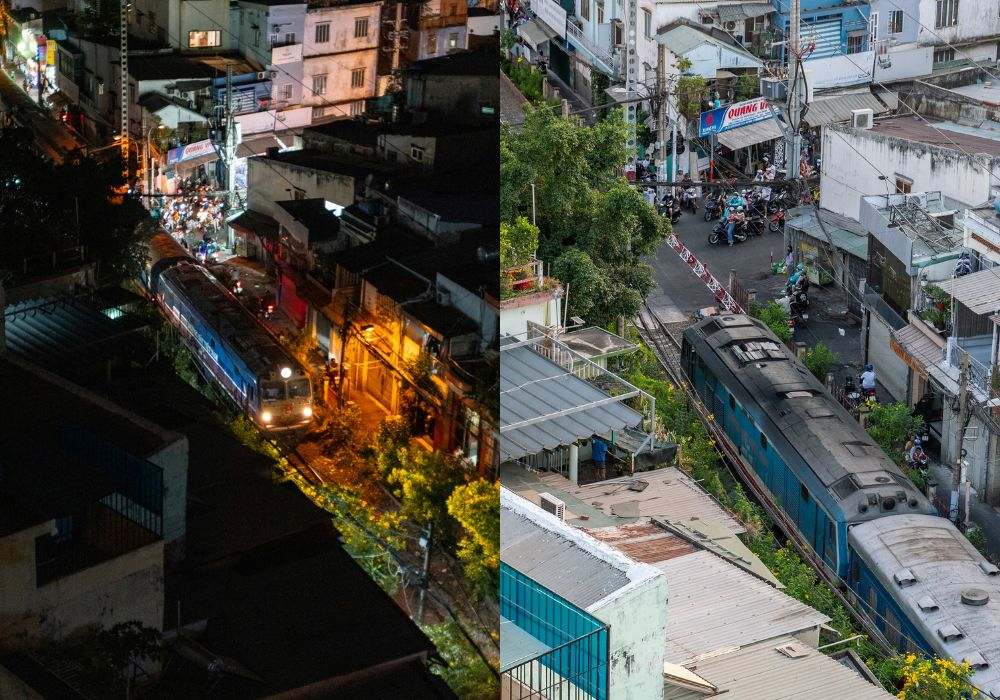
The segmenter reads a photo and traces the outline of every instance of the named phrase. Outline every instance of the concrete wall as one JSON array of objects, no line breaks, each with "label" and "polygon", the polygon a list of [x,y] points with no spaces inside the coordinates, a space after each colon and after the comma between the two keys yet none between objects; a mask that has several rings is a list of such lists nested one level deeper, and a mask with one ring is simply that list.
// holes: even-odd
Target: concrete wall
[{"label": "concrete wall", "polygon": [[39,587],[35,579],[35,538],[55,531],[55,521],[50,521],[0,539],[0,647],[6,643],[19,644],[41,637],[60,638],[83,626],[98,624],[107,627],[134,619],[156,630],[162,629],[164,602],[163,586],[164,544],[160,541]]},{"label": "concrete wall", "polygon": [[757,68],[761,65],[759,60],[746,56],[741,53],[707,43],[699,46],[686,53],[684,57],[689,59],[692,64],[690,72],[709,79],[715,79],[717,69],[750,68]]},{"label": "concrete wall", "polygon": [[595,605],[588,612],[609,626],[609,697],[618,700],[644,700],[663,696],[663,664],[667,634],[667,612],[668,590],[666,576],[661,574],[636,585],[613,599],[610,603],[599,608]]},{"label": "concrete wall", "polygon": [[958,2],[958,21],[955,27],[935,28],[937,0],[919,0],[919,23],[925,27],[918,30],[918,42],[926,44],[961,43],[994,36],[1000,34],[1000,17],[994,4],[972,1]]},{"label": "concrete wall", "polygon": [[163,529],[162,533],[168,561],[175,562],[183,559],[186,531],[187,482],[189,447],[187,438],[183,437],[148,457],[148,461],[163,469]]},{"label": "concrete wall", "polygon": [[248,202],[249,208],[276,218],[276,206],[274,202],[294,199],[293,194],[288,191],[293,185],[305,192],[304,198],[323,198],[346,208],[355,202],[355,181],[353,177],[309,169],[272,161],[265,163],[262,158],[250,158],[248,162]]},{"label": "concrete wall", "polygon": [[862,156],[875,165],[892,180],[896,174],[911,178],[913,192],[940,190],[947,197],[969,205],[979,205],[990,198],[990,170],[1000,173],[1000,158],[990,158],[988,167],[985,158],[974,159],[958,151],[833,124],[822,128],[821,207],[858,220],[861,196],[884,194],[894,188],[894,182],[885,183],[879,180],[879,172],[862,161]]},{"label": "concrete wall", "polygon": [[510,335],[524,338],[529,321],[547,327],[557,326],[561,321],[560,298],[551,298],[551,294],[539,294],[537,298],[533,297],[525,297],[508,300],[502,303],[500,315],[500,335]]},{"label": "concrete wall", "polygon": [[[870,5],[870,14],[878,13],[878,21],[877,40],[889,40],[890,45],[912,42],[917,39],[919,27],[917,21],[919,10],[920,0],[871,0]],[[895,10],[903,12],[902,25],[902,32],[890,34],[889,29],[890,14]]]},{"label": "concrete wall", "polygon": [[483,297],[476,293],[477,290],[469,290],[463,287],[439,273],[436,279],[437,286],[449,292],[451,296],[451,304],[463,314],[477,323],[479,327],[479,335],[487,344],[492,342],[495,336],[499,315],[498,310],[485,301]]},{"label": "concrete wall", "polygon": [[[328,54],[338,54],[361,50],[378,48],[380,30],[380,3],[310,8],[305,16],[305,28],[303,38],[303,55],[307,57]],[[366,18],[368,22],[368,36],[358,38],[354,37],[355,19]],[[329,22],[329,41],[316,43],[316,25]]]},{"label": "concrete wall", "polygon": [[[306,86],[301,104],[313,106],[336,105],[346,103],[360,101],[375,96],[377,84],[377,69],[378,53],[377,48],[340,54],[312,56],[304,59],[303,72],[303,81]],[[312,92],[313,76],[326,75],[326,86],[324,94],[319,95]],[[364,84],[359,87],[352,87],[352,72],[358,68],[364,71]],[[340,116],[349,116],[351,112],[342,110]]]}]

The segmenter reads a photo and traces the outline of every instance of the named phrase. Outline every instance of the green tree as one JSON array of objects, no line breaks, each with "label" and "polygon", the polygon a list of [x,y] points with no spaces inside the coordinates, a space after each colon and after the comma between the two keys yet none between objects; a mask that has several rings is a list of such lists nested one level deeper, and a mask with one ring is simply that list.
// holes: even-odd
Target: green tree
[{"label": "green tree", "polygon": [[897,463],[902,464],[904,460],[903,449],[908,441],[914,437],[923,427],[923,417],[913,415],[906,403],[892,403],[890,404],[876,404],[868,416],[867,425],[867,432],[878,445]]},{"label": "green tree", "polygon": [[499,483],[479,479],[468,484],[460,485],[454,489],[447,502],[448,513],[460,524],[462,533],[459,538],[457,554],[467,577],[480,594],[495,594],[498,582],[500,529],[499,508]]},{"label": "green tree", "polygon": [[401,447],[396,453],[399,463],[387,476],[387,480],[401,504],[400,512],[405,519],[420,525],[434,524],[437,532],[444,536],[451,531],[447,517],[447,502],[449,497],[459,485],[465,483],[469,475],[462,460],[439,451],[429,452],[421,448],[411,448]]},{"label": "green tree", "polygon": [[787,310],[775,301],[772,301],[763,306],[756,306],[750,309],[751,315],[763,322],[779,339],[786,343],[790,341],[792,337],[792,328],[788,325],[789,317]]},{"label": "green tree", "polygon": [[460,699],[467,700],[492,700],[500,696],[500,687],[496,676],[474,650],[453,621],[422,628],[432,642],[445,663],[433,667],[434,672],[440,675]]},{"label": "green tree", "polygon": [[759,95],[759,77],[753,73],[744,73],[738,78],[735,91],[737,100],[740,101],[750,99]]},{"label": "green tree", "polygon": [[589,318],[598,305],[603,294],[604,277],[588,254],[584,251],[577,248],[569,248],[556,259],[552,267],[553,275],[568,286],[567,315]]},{"label": "green tree", "polygon": [[538,229],[525,216],[519,216],[512,223],[500,222],[500,243],[501,269],[506,269],[523,265],[531,261],[537,251],[539,235]]},{"label": "green tree", "polygon": [[680,113],[688,120],[698,119],[703,107],[703,102],[709,98],[709,91],[706,79],[698,75],[682,75],[677,79],[674,91]]},{"label": "green tree", "polygon": [[807,350],[803,359],[805,365],[819,381],[825,383],[828,374],[832,366],[836,364],[838,359],[834,353],[824,344],[821,342]]}]

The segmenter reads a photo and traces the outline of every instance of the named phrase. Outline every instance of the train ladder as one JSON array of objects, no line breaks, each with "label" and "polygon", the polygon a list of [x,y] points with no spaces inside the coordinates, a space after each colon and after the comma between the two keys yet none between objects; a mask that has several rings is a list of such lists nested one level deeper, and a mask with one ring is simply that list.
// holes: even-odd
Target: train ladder
[{"label": "train ladder", "polygon": [[716,300],[720,304],[730,313],[746,313],[730,292],[690,250],[677,238],[675,234],[671,234],[666,241],[671,247],[691,269],[694,275],[705,284]]}]

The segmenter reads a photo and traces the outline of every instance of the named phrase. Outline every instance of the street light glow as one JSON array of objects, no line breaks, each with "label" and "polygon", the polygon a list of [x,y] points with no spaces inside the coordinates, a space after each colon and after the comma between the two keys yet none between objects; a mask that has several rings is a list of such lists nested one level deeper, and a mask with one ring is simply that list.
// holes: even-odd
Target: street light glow
[{"label": "street light glow", "polygon": [[290,367],[283,367],[280,371],[280,376],[285,379],[291,378],[292,371]]}]

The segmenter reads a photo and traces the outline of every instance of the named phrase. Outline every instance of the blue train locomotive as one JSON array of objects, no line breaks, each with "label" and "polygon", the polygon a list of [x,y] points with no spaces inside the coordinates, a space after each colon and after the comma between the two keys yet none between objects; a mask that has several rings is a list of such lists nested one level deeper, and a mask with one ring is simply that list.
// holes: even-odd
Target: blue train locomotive
[{"label": "blue train locomotive", "polygon": [[312,421],[312,388],[309,374],[209,271],[195,262],[170,235],[162,233],[153,237],[149,244],[150,259],[143,280],[171,323],[178,328],[201,366],[237,405],[241,407],[261,429],[273,432],[307,427]]},{"label": "blue train locomotive", "polygon": [[831,398],[825,388],[763,324],[746,315],[723,315],[704,320],[684,331],[681,359],[683,370],[720,426],[825,564],[844,580],[849,573],[848,527],[896,513],[927,514],[934,512],[929,502],[841,405]]}]

